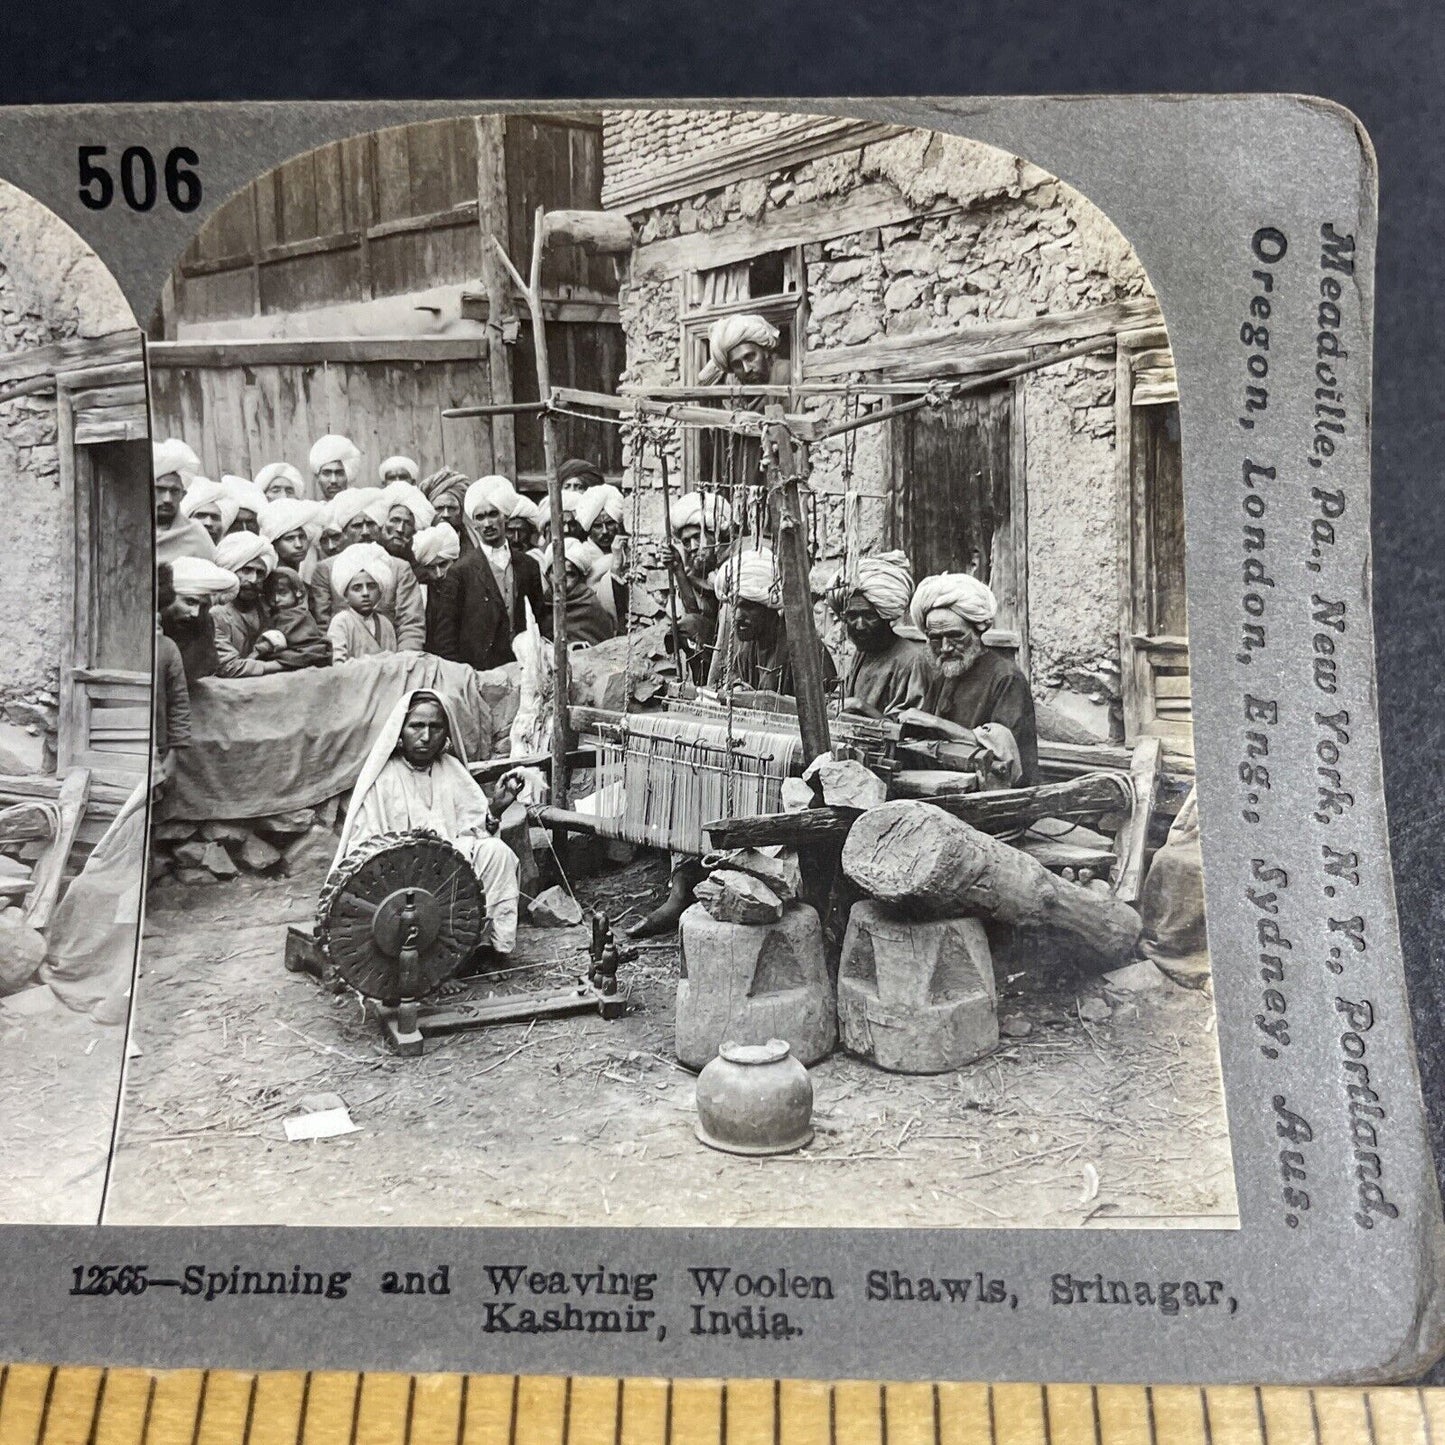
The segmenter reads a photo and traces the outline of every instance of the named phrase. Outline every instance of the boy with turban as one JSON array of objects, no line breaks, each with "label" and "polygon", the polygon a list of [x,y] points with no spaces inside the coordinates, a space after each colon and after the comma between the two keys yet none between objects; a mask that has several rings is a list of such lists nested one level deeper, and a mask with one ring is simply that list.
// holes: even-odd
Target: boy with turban
[{"label": "boy with turban", "polygon": [[1034,786],[1040,781],[1035,711],[1027,678],[1011,660],[985,646],[982,638],[994,622],[998,602],[988,585],[965,573],[945,573],[925,578],[917,587],[911,603],[912,622],[925,634],[934,669],[921,709],[928,722],[947,736],[974,742],[976,731],[992,724],[1007,730],[1017,751],[1021,786]]},{"label": "boy with turban", "polygon": [[616,636],[615,618],[610,615],[597,595],[596,582],[603,557],[595,543],[569,538],[565,544],[566,566],[566,634],[569,645],[590,645]]},{"label": "boy with turban", "polygon": [[905,624],[914,586],[911,571],[905,552],[891,551],[861,560],[853,583],[841,582],[830,591],[829,601],[840,618],[856,653],[846,682],[844,709],[874,717],[896,719],[903,710],[921,707],[931,678],[928,649],[922,641],[900,634],[899,627]]},{"label": "boy with turban", "polygon": [[[781,582],[773,552],[768,548],[746,547],[729,560],[713,578],[716,596],[732,605],[735,611],[730,663],[725,663],[718,682],[734,688],[796,696],[796,684],[782,611]],[[820,645],[825,689],[831,689],[837,679],[830,655]]]},{"label": "boy with turban", "polygon": [[273,545],[280,565],[299,571],[311,548],[319,537],[322,525],[323,504],[279,495],[263,507],[258,519],[259,535]]},{"label": "boy with turban", "polygon": [[391,558],[379,544],[367,542],[349,545],[334,559],[330,575],[335,608],[327,629],[334,665],[341,665],[353,658],[397,651],[396,629],[380,609],[393,591],[395,578]]},{"label": "boy with turban", "polygon": [[456,585],[451,572],[460,555],[460,538],[456,530],[445,522],[438,521],[435,525],[417,532],[412,541],[413,570],[422,587],[425,612],[424,650],[435,655],[439,644],[441,618],[454,606],[451,595]]},{"label": "boy with turban", "polygon": [[261,590],[265,577],[276,567],[277,557],[270,543],[256,533],[243,531],[229,533],[216,548],[217,565],[237,577],[237,590],[234,598],[213,607],[211,613],[219,662],[218,675],[224,677],[253,677],[281,671],[281,663],[254,656],[256,642],[269,625]]},{"label": "boy with turban", "polygon": [[309,465],[324,499],[329,501],[344,489],[353,485],[359,470],[360,452],[348,438],[335,434],[329,434],[320,438],[312,447],[309,454]]}]

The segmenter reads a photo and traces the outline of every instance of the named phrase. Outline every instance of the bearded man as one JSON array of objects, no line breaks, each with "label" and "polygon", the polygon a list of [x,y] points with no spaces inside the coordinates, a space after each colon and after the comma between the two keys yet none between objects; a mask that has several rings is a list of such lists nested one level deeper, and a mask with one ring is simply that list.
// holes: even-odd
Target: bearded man
[{"label": "bearded man", "polygon": [[929,722],[945,735],[963,741],[983,741],[998,757],[1001,750],[988,742],[987,725],[1006,728],[1017,751],[1019,785],[1032,787],[1040,782],[1035,711],[1028,680],[1014,662],[984,645],[983,637],[996,619],[997,601],[989,586],[965,573],[945,573],[926,578],[916,587],[911,606],[912,621],[926,636],[934,671],[919,714],[909,715],[913,720]]},{"label": "bearded man", "polygon": [[238,584],[234,598],[213,607],[211,613],[219,662],[218,675],[222,677],[255,677],[283,671],[282,663],[253,656],[257,640],[270,627],[261,591],[266,575],[277,565],[276,553],[270,543],[256,533],[234,532],[225,537],[217,549],[217,565],[235,576]]}]

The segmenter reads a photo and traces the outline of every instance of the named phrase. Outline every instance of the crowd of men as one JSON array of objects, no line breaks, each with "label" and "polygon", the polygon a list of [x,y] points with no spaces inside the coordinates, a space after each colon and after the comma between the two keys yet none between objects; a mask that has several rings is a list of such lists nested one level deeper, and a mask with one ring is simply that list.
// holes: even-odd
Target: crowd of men
[{"label": "crowd of men", "polygon": [[[360,448],[343,435],[326,435],[309,449],[309,479],[290,462],[270,462],[253,477],[206,478],[194,449],[176,437],[154,444],[156,547],[161,569],[161,698],[204,677],[251,678],[318,667],[344,666],[386,652],[425,652],[486,671],[513,661],[513,639],[528,626],[552,636],[552,556],[547,511],[500,475],[472,480],[446,467],[424,476],[414,458],[394,454],[365,476]],[[841,674],[824,651],[824,676],[845,710],[921,724],[944,736],[985,740],[1009,783],[1031,785],[1039,781],[1034,709],[1027,680],[1013,662],[983,643],[998,609],[990,587],[971,575],[945,573],[916,582],[903,552],[863,558],[828,594],[852,648]],[[776,560],[763,539],[746,535],[724,495],[695,489],[670,499],[671,638],[693,683],[789,696],[795,687]],[[624,496],[593,462],[574,458],[558,467],[563,494],[565,635],[570,646],[589,646],[627,630],[633,552],[625,524]],[[767,381],[779,335],[763,317],[742,315],[720,321],[710,332],[707,377],[745,387]]]}]

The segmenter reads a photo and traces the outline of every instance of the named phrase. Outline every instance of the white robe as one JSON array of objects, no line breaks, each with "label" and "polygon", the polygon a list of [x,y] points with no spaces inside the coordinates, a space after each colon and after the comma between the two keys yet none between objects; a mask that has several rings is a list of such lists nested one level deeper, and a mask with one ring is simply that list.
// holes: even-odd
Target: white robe
[{"label": "white robe", "polygon": [[[515,946],[518,913],[520,865],[517,857],[500,837],[487,833],[488,801],[462,760],[449,748],[426,769],[415,769],[395,751],[403,720],[415,694],[408,693],[397,706],[378,735],[358,779],[346,817],[337,862],[364,841],[379,834],[422,828],[432,829],[468,858],[483,890],[487,917],[481,941],[502,955],[510,954]],[[455,720],[444,700],[453,740],[458,736]]]}]

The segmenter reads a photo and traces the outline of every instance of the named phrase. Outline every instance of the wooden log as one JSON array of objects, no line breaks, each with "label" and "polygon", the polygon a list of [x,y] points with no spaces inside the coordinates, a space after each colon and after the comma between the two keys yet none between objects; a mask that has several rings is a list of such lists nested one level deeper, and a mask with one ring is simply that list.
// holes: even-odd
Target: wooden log
[{"label": "wooden log", "polygon": [[24,911],[24,922],[42,932],[50,921],[57,900],[67,861],[86,808],[90,782],[90,771],[84,768],[74,768],[66,775],[59,789],[60,824],[57,834],[35,868],[32,877],[32,886]]},{"label": "wooden log", "polygon": [[556,241],[574,244],[589,255],[628,254],[633,246],[632,226],[626,215],[619,212],[563,209],[547,212],[545,217],[546,241],[549,246]]},{"label": "wooden log", "polygon": [[[493,115],[475,117],[477,213],[481,234],[481,279],[487,298],[486,347],[489,403],[505,408],[514,398],[511,350],[504,342],[503,327],[513,308],[508,272],[487,237],[508,235],[509,208],[505,155],[505,116]],[[516,474],[516,434],[513,414],[495,413],[490,428],[493,471],[511,478]]]},{"label": "wooden log", "polygon": [[977,791],[977,773],[942,769],[901,769],[889,781],[889,790],[893,799],[931,799],[939,797],[967,795]]},{"label": "wooden log", "polygon": [[846,876],[879,903],[923,917],[981,917],[1024,928],[1046,928],[1075,936],[1103,959],[1124,961],[1134,953],[1143,924],[1137,912],[1111,895],[1059,879],[1026,853],[975,828],[930,803],[903,800],[871,810],[852,828],[841,859]]},{"label": "wooden log", "polygon": [[[935,797],[933,805],[985,832],[995,834],[1014,832],[1044,816],[1076,821],[1129,809],[1132,795],[1127,780],[1113,773],[1099,773],[1039,787]],[[703,825],[715,848],[787,845],[845,837],[859,815],[854,809],[820,807],[793,813],[767,814],[716,820]]]}]

